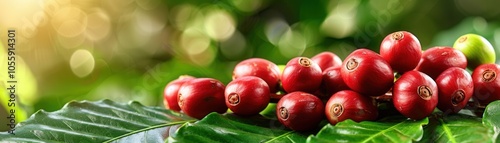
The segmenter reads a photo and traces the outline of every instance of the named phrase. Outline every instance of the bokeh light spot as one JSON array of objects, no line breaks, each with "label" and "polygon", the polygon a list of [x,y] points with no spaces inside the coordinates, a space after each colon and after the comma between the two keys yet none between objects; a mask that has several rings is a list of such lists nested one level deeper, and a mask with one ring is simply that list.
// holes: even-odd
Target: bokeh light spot
[{"label": "bokeh light spot", "polygon": [[291,58],[302,55],[306,48],[306,42],[304,37],[300,32],[290,29],[282,36],[279,42],[278,46],[281,53],[283,55],[286,57]]},{"label": "bokeh light spot", "polygon": [[262,3],[262,1],[260,0],[233,0],[233,5],[241,11],[246,12],[252,12],[256,10],[261,7]]},{"label": "bokeh light spot", "polygon": [[188,55],[196,55],[201,53],[207,49],[208,48],[209,48],[210,43],[210,39],[202,33],[199,31],[193,28],[188,28],[190,29],[185,30],[181,37],[180,41],[181,47]]},{"label": "bokeh light spot", "polygon": [[278,45],[278,43],[280,39],[285,32],[290,29],[289,25],[284,20],[280,19],[273,19],[266,25],[265,30],[265,32],[266,36],[270,43],[275,44],[273,45]]},{"label": "bokeh light spot", "polygon": [[85,77],[90,74],[93,70],[95,65],[95,61],[93,55],[87,50],[79,49],[72,54],[70,61],[70,66],[72,70],[75,75],[81,78]]},{"label": "bokeh light spot", "polygon": [[235,31],[235,32],[230,38],[223,42],[221,42],[220,47],[221,52],[225,58],[234,59],[240,58],[242,57],[245,51],[247,43],[244,36],[239,31]]},{"label": "bokeh light spot", "polygon": [[220,41],[226,40],[228,38],[232,35],[235,30],[235,24],[234,20],[227,12],[219,10],[217,10],[209,13],[205,18],[205,29],[208,36],[215,40]]},{"label": "bokeh light spot", "polygon": [[69,6],[70,7],[64,7],[57,11],[53,18],[51,22],[54,29],[61,35],[67,37],[72,37],[76,36],[80,34],[86,29],[87,25],[87,14],[78,8]]},{"label": "bokeh light spot", "polygon": [[111,22],[109,17],[103,10],[99,9],[95,9],[95,11],[89,14],[88,15],[88,24],[85,33],[86,37],[94,41],[100,40],[107,36],[110,32],[111,28]]}]

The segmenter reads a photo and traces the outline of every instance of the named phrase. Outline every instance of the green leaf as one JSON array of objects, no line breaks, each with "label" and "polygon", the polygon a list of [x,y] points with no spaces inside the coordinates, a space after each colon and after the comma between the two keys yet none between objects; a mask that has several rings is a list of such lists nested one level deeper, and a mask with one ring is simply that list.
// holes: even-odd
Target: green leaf
[{"label": "green leaf", "polygon": [[186,122],[193,121],[193,119],[179,113],[158,107],[146,107],[137,102],[133,102],[126,104],[117,103],[109,100],[102,100],[95,102],[84,101],[80,102],[71,102],[67,104],[60,110],[53,112],[38,111],[25,121],[18,124],[15,129],[14,135],[7,132],[0,132],[0,142],[125,142],[163,142],[171,129]]},{"label": "green leaf", "polygon": [[492,131],[482,124],[481,118],[473,116],[460,114],[446,115],[440,115],[436,114],[436,115],[432,117],[429,124],[425,129],[425,133],[424,138],[421,142],[448,142],[452,143],[465,142],[484,142],[482,143],[492,142]]},{"label": "green leaf", "polygon": [[404,143],[409,143],[420,140],[423,135],[423,127],[421,126],[428,124],[428,118],[416,121],[410,120],[400,117],[389,117],[376,122],[370,121],[364,121],[358,123],[352,120],[348,120],[341,122],[334,126],[329,124],[322,129],[320,131],[316,136],[309,136],[307,141],[316,143],[317,142],[355,142],[364,143],[368,142],[381,143],[393,142]]},{"label": "green leaf", "polygon": [[267,119],[261,116],[253,117],[241,117],[231,114],[221,115],[213,112],[201,120],[194,123],[187,123],[180,128],[177,132],[169,137],[169,142],[192,142],[201,143],[224,142],[232,143],[233,142],[250,142],[254,143],[259,142],[305,142],[307,135],[285,129],[277,120]]},{"label": "green leaf", "polygon": [[494,132],[493,140],[496,140],[496,142],[500,142],[500,138],[498,138],[500,131],[500,101],[496,101],[489,104],[488,105],[485,110],[483,115],[483,119],[482,121],[484,125],[491,128]]}]

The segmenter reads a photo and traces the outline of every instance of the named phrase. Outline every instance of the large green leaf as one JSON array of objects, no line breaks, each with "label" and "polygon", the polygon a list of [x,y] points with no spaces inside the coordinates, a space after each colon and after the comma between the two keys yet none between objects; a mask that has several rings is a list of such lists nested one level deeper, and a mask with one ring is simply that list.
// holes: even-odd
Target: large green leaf
[{"label": "large green leaf", "polygon": [[241,117],[231,114],[222,115],[214,113],[207,115],[204,119],[194,123],[187,123],[180,128],[177,132],[169,137],[169,142],[192,142],[201,143],[224,142],[232,143],[235,142],[252,142],[250,143],[265,142],[305,142],[307,135],[284,129],[284,127],[276,120],[268,119],[260,116],[256,117]]},{"label": "large green leaf", "polygon": [[39,111],[23,122],[19,123],[15,129],[15,135],[4,132],[0,132],[0,142],[99,142],[164,142],[164,140],[170,133],[170,127],[176,128],[177,126],[190,121],[194,121],[193,119],[184,115],[157,107],[146,107],[137,102],[133,102],[126,104],[117,103],[109,100],[100,100],[102,101],[92,102],[85,101],[79,102],[71,102],[67,104],[60,110],[52,112]]},{"label": "large green leaf", "polygon": [[374,122],[370,121],[365,121],[357,123],[357,122],[350,120],[343,121],[334,126],[329,124],[322,129],[316,136],[310,136],[307,141],[316,143],[317,142],[354,142],[365,143],[369,142],[380,143],[394,142],[403,143],[409,143],[420,140],[423,135],[423,127],[421,126],[428,124],[428,118],[416,121],[410,120],[400,117],[391,117]]},{"label": "large green leaf", "polygon": [[480,142],[485,143],[492,142],[492,131],[482,124],[481,118],[473,116],[461,114],[445,115],[435,114],[430,120],[429,125],[425,128],[425,132],[424,139],[420,142],[435,142],[442,143],[447,142],[451,143],[468,142]]},{"label": "large green leaf", "polygon": [[495,142],[500,142],[500,138],[498,138],[500,131],[500,101],[496,101],[491,103],[486,107],[486,108],[483,115],[483,121],[482,119],[483,124],[493,129],[494,133],[493,139],[497,141]]}]

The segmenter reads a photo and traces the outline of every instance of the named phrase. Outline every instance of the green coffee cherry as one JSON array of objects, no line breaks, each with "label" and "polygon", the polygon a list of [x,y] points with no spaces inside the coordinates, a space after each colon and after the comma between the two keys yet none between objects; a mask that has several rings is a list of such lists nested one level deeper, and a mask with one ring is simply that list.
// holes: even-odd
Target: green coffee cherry
[{"label": "green coffee cherry", "polygon": [[478,66],[484,64],[491,63],[495,63],[496,57],[494,49],[490,42],[488,40],[481,36],[476,34],[465,34],[457,39],[454,44],[453,47],[454,48],[461,51],[466,57],[468,62],[467,67],[471,70],[475,69]]}]

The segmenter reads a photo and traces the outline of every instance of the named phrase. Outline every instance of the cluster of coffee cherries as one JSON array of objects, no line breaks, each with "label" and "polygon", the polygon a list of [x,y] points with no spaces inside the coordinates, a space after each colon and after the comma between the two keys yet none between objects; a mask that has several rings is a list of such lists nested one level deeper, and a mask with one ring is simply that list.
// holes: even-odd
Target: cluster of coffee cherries
[{"label": "cluster of coffee cherries", "polygon": [[[303,131],[316,129],[322,120],[326,119],[333,125],[345,120],[350,119],[357,122],[377,119],[379,115],[376,98],[383,96],[389,98],[395,109],[404,116],[414,120],[422,119],[430,115],[436,108],[446,113],[457,113],[467,105],[470,100],[475,100],[478,106],[484,106],[493,101],[500,99],[500,80],[496,79],[500,66],[492,63],[474,65],[475,69],[471,75],[467,70],[467,57],[458,49],[446,46],[432,47],[423,52],[419,41],[412,33],[405,31],[399,31],[387,35],[381,44],[379,53],[363,48],[353,51],[342,61],[338,56],[331,52],[322,52],[311,58],[305,57],[297,57],[289,60],[282,71],[275,63],[262,58],[252,58],[242,61],[235,66],[232,76],[233,80],[226,85],[213,78],[196,78],[189,76],[182,76],[168,84],[164,91],[164,99],[165,107],[169,109],[182,112],[192,117],[200,119],[212,112],[225,113],[229,108],[234,114],[245,117],[259,114],[271,101],[276,103],[276,116],[281,123],[292,130]],[[458,42],[468,42],[462,38]]]}]

